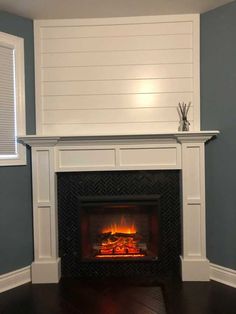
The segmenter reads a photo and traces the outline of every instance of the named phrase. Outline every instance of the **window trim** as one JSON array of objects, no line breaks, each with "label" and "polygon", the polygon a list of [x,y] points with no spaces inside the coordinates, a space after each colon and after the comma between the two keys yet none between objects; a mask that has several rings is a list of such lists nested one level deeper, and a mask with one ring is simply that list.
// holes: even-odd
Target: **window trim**
[{"label": "window trim", "polygon": [[[0,32],[0,44],[7,47],[11,47],[14,49],[15,57],[15,86],[16,120],[16,135],[17,137],[26,135],[25,109],[25,85],[24,62],[24,39],[7,33]],[[26,165],[26,147],[22,143],[16,142],[17,151],[17,155],[11,156],[4,158],[0,157],[0,166]]]}]

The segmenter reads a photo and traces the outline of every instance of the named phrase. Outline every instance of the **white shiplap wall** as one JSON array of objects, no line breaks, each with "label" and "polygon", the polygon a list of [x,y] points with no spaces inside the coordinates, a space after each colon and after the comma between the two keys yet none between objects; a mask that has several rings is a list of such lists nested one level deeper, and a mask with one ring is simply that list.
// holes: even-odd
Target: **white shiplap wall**
[{"label": "white shiplap wall", "polygon": [[177,131],[179,123],[177,108],[178,102],[187,102],[191,101],[192,105],[189,113],[189,119],[191,123],[191,130],[199,130],[199,93],[199,15],[180,15],[178,16],[166,16],[98,19],[72,20],[57,20],[35,21],[36,94],[37,120],[37,133],[47,135],[113,134],[120,133],[124,134],[172,131]]}]

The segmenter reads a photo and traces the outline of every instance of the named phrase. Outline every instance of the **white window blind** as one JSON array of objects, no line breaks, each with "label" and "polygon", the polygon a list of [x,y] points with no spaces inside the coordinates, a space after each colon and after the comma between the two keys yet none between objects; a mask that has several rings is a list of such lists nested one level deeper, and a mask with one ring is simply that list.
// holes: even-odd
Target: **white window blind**
[{"label": "white window blind", "polygon": [[17,136],[25,136],[25,87],[24,80],[25,82],[24,72],[24,42],[23,38],[6,33],[0,31],[0,166],[26,165],[26,149],[24,145],[17,141]]},{"label": "white window blind", "polygon": [[15,92],[15,61],[14,48],[8,47],[0,44],[0,156],[13,156],[17,154],[16,135],[16,115]]}]

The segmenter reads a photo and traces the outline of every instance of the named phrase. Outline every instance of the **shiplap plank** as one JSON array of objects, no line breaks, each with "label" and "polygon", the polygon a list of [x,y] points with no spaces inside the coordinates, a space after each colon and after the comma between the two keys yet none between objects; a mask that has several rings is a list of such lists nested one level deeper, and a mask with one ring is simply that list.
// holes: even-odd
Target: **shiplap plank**
[{"label": "shiplap plank", "polygon": [[176,107],[178,104],[178,102],[193,103],[193,93],[173,93],[151,94],[140,94],[118,95],[91,95],[69,96],[46,96],[42,97],[42,102],[44,105],[44,110],[69,109],[79,109],[83,110],[96,109],[100,109],[129,108],[152,107]]},{"label": "shiplap plank", "polygon": [[183,79],[161,79],[139,80],[129,80],[99,81],[82,81],[60,82],[45,82],[43,85],[43,95],[67,95],[102,94],[114,94],[147,93],[174,92],[189,92],[193,90],[193,82],[191,78]]},{"label": "shiplap plank", "polygon": [[[145,122],[139,123],[126,123],[116,124],[112,123],[108,124],[86,124],[88,125],[82,124],[43,124],[43,133],[46,135],[92,135],[97,134],[95,135],[111,134],[109,135],[116,134],[136,134],[166,132],[173,131],[173,132],[177,131],[179,126],[179,121],[173,122],[161,122],[143,123]],[[194,125],[193,121],[190,121],[190,125],[191,129],[194,129]]]},{"label": "shiplap plank", "polygon": [[101,67],[102,66],[90,67],[76,67],[50,68],[46,68],[42,69],[42,81],[66,81],[89,80],[94,80],[127,79],[166,78],[191,77],[193,73],[192,64],[165,64],[161,65],[136,65]]},{"label": "shiplap plank", "polygon": [[157,50],[149,51],[145,50],[141,51],[121,51],[99,52],[73,53],[45,54],[41,54],[42,62],[42,67],[73,67],[80,66],[123,65],[131,65],[135,64],[139,65],[146,64],[187,63],[191,63],[193,61],[192,56],[192,49],[180,49],[176,50]]},{"label": "shiplap plank", "polygon": [[[121,109],[91,110],[52,110],[44,112],[44,123],[48,124],[67,123],[65,124],[74,123],[84,123],[82,122],[91,123],[121,123],[148,122],[175,121],[179,120],[179,116],[177,108],[168,107],[170,108],[161,108]],[[193,114],[192,108],[190,108],[188,116],[191,121]]]},{"label": "shiplap plank", "polygon": [[97,38],[90,38],[68,39],[46,39],[42,40],[41,45],[42,49],[42,53],[56,53],[68,52],[99,51],[114,51],[139,50],[146,49],[144,50],[163,49],[183,49],[192,48],[192,36],[189,34],[178,34],[174,35],[167,35],[149,36],[125,37]]},{"label": "shiplap plank", "polygon": [[94,37],[102,37],[129,36],[152,35],[175,34],[192,34],[192,22],[166,22],[164,23],[143,24],[117,25],[108,25],[106,26],[102,25],[90,26],[68,26],[48,27],[42,28],[41,33],[43,39],[64,38]]}]

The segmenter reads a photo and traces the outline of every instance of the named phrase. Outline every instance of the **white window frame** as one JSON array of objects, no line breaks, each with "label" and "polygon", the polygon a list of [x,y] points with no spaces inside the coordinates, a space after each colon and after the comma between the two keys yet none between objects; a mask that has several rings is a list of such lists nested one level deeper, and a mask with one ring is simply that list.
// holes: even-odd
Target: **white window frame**
[{"label": "white window frame", "polygon": [[[15,60],[15,94],[16,126],[16,141],[18,136],[23,136],[26,134],[25,119],[25,86],[24,63],[24,39],[16,36],[11,35],[6,33],[0,32],[0,45],[12,48],[14,50]],[[0,155],[0,166],[26,165],[26,147],[22,144],[17,142],[16,147],[17,154],[13,155],[6,156]]]}]

